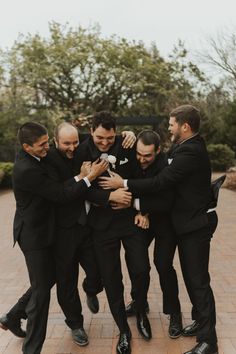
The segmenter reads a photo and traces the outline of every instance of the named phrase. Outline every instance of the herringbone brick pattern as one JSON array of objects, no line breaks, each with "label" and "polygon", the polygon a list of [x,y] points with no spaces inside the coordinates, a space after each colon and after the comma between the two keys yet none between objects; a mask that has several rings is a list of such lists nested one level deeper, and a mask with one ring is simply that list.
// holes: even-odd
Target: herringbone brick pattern
[{"label": "herringbone brick pattern", "polygon": [[[236,224],[235,220],[236,200],[236,193],[223,188],[220,193],[220,199],[218,208],[219,222],[218,228],[212,241],[211,258],[210,264],[212,284],[215,294],[217,309],[217,329],[219,340],[220,354],[236,354]],[[115,349],[118,337],[118,331],[111,317],[104,292],[99,295],[100,305],[100,312],[93,316],[87,308],[85,302],[85,296],[82,290],[80,292],[83,304],[83,312],[85,319],[85,328],[89,336],[90,342],[87,347],[81,348],[72,342],[69,330],[64,322],[64,317],[57,303],[54,288],[52,294],[47,335],[42,354],[115,354]],[[12,223],[15,206],[14,198],[11,191],[0,192],[0,313],[6,312],[23,292],[27,289],[29,284],[23,256],[18,247],[12,248]],[[193,346],[195,342],[194,338],[181,338],[174,340],[169,339],[167,335],[168,319],[162,312],[162,299],[156,271],[152,265],[151,276],[151,284],[149,294],[149,300],[151,309],[149,317],[152,325],[153,339],[149,342],[145,342],[138,334],[134,317],[129,320],[133,335],[132,344],[132,354],[180,354]],[[0,354],[14,354],[21,353],[22,340],[15,337],[8,331],[0,330]],[[191,323],[190,316],[191,306],[183,283],[177,256],[174,263],[178,272],[180,287],[180,296],[185,324]],[[125,298],[128,303],[130,285],[124,262],[123,262],[125,293]],[[80,285],[84,275],[81,270],[80,277]],[[152,259],[152,249],[150,249],[150,256]]]}]

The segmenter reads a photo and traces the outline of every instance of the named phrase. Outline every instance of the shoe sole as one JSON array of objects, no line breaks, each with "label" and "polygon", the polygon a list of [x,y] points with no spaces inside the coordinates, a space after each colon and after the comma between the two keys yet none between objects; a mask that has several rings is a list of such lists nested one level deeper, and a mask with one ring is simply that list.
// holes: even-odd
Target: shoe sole
[{"label": "shoe sole", "polygon": [[152,334],[150,338],[145,337],[138,329],[138,332],[142,338],[143,339],[148,342],[149,341],[152,339]]},{"label": "shoe sole", "polygon": [[149,342],[152,338],[153,337],[147,338],[143,336],[142,335],[142,339],[143,339],[147,342]]},{"label": "shoe sole", "polygon": [[[197,335],[197,333],[193,334],[195,333],[191,334],[186,334],[182,333],[182,336],[185,337],[192,337]],[[213,353],[216,354],[218,353]]]},{"label": "shoe sole", "polygon": [[180,334],[176,336],[167,335],[170,337],[168,338],[175,339],[179,338],[179,337],[183,334]]},{"label": "shoe sole", "polygon": [[2,328],[4,330],[8,330],[8,329],[4,324],[0,323],[0,328]]},{"label": "shoe sole", "polygon": [[88,341],[84,343],[80,343],[74,340],[73,339],[74,343],[75,343],[80,346],[87,346],[89,343],[89,341]]},{"label": "shoe sole", "polygon": [[99,308],[98,311],[94,312],[96,311],[92,311],[88,306],[88,308],[92,314],[97,314],[99,312]]}]

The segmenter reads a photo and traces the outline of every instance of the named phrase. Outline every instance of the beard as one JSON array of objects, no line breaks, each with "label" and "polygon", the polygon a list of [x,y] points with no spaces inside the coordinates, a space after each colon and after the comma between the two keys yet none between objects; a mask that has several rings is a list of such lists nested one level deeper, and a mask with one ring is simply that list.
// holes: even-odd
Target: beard
[{"label": "beard", "polygon": [[180,143],[178,142],[182,139],[181,138],[179,133],[174,134],[176,135],[171,135],[171,142],[175,144]]}]

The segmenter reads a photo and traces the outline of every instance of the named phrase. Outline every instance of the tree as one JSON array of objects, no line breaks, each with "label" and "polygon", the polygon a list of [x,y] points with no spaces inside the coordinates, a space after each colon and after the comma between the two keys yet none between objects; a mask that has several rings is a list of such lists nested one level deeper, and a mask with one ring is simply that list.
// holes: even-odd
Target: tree
[{"label": "tree", "polygon": [[2,104],[3,109],[0,115],[0,124],[3,128],[2,138],[9,142],[15,135],[18,126],[27,120],[37,120],[44,124],[51,130],[54,124],[63,119],[72,120],[82,114],[87,115],[99,110],[109,110],[118,116],[160,116],[165,117],[174,106],[185,103],[194,103],[199,97],[199,88],[205,79],[199,69],[188,58],[188,53],[181,42],[175,47],[171,56],[166,60],[161,57],[155,43],[149,49],[141,42],[130,41],[114,36],[105,39],[101,37],[99,26],[91,27],[87,29],[81,27],[73,29],[67,25],[63,26],[54,22],[49,25],[50,33],[48,39],[42,38],[39,34],[33,35],[21,36],[10,50],[5,53],[5,85],[3,89]]},{"label": "tree", "polygon": [[233,84],[234,91],[236,87],[236,35],[235,31],[231,32],[227,29],[224,31],[219,32],[217,36],[208,38],[207,43],[209,49],[202,51],[199,55],[200,59],[206,63],[211,65],[217,70],[219,74],[223,75],[225,82],[225,78],[226,80],[225,84],[229,87],[229,83]]}]

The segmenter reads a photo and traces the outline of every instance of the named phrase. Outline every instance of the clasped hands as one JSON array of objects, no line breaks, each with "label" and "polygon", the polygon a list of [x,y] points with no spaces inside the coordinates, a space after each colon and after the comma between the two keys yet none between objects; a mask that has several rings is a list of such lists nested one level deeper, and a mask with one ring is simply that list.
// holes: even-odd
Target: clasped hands
[{"label": "clasped hands", "polygon": [[110,173],[110,177],[107,177],[103,176],[99,177],[99,185],[104,189],[115,189],[124,187],[124,181],[122,177],[118,174],[112,171]]},{"label": "clasped hands", "polygon": [[[91,161],[84,161],[82,165],[80,170],[79,179],[86,177],[91,181],[95,179],[108,169],[109,165],[108,162],[102,159],[101,161],[98,159],[92,163]],[[109,201],[114,209],[119,209],[126,208],[130,207],[132,199],[132,195],[129,191],[128,193],[128,188],[118,188],[118,189],[111,191],[109,197]]]},{"label": "clasped hands", "polygon": [[[128,188],[124,188],[123,181],[122,177],[118,174],[112,171],[110,171],[110,177],[107,177],[103,176],[99,177],[99,183],[98,181],[99,186],[106,190],[108,189],[111,190],[115,190],[111,192],[111,196],[113,198],[109,200],[112,208],[116,210],[126,208],[131,206],[132,196],[131,192],[127,192]],[[126,200],[122,200],[122,192],[126,194],[127,198]]]}]

